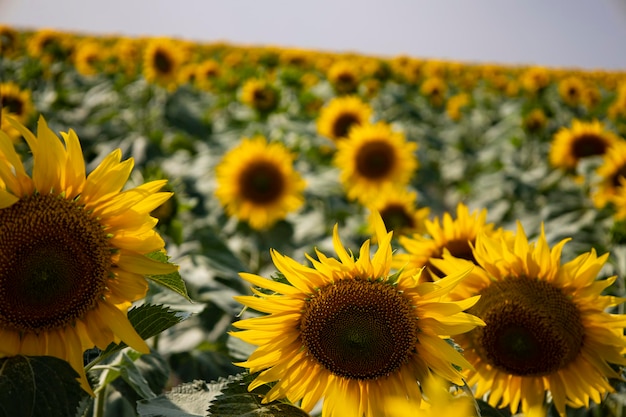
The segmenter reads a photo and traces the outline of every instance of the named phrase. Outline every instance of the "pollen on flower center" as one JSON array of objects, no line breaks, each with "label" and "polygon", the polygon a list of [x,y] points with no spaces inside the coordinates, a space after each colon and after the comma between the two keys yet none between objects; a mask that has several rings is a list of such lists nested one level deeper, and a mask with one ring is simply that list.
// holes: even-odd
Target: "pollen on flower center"
[{"label": "pollen on flower center", "polygon": [[104,291],[111,267],[111,250],[101,225],[77,204],[57,196],[34,194],[21,199],[11,206],[0,210],[0,299],[0,327],[27,332],[38,332],[65,326],[72,323],[97,304]]},{"label": "pollen on flower center", "polygon": [[414,353],[418,330],[417,324],[411,302],[392,286],[382,282],[357,279],[346,279],[327,285],[319,290],[306,305],[301,322],[301,335],[304,346],[317,362],[334,374],[342,377],[362,380],[379,378],[398,370]]},{"label": "pollen on flower center", "polygon": [[239,181],[239,185],[241,189],[241,193],[244,198],[260,204],[267,203],[271,203],[277,200],[283,192],[284,183],[283,176],[278,167],[271,163],[263,161],[258,161],[247,166],[240,175]]},{"label": "pollen on flower center", "polygon": [[356,170],[363,176],[370,179],[380,179],[386,177],[394,165],[395,157],[393,149],[385,141],[374,141],[363,144],[356,157]]},{"label": "pollen on flower center", "polygon": [[563,368],[578,356],[584,339],[584,329],[578,308],[561,290],[542,280],[522,278],[494,282],[481,292],[481,298],[470,312],[482,318],[486,323],[485,327],[476,329],[470,334],[475,344],[478,353],[486,362],[510,374],[522,376],[538,376],[550,374]]}]

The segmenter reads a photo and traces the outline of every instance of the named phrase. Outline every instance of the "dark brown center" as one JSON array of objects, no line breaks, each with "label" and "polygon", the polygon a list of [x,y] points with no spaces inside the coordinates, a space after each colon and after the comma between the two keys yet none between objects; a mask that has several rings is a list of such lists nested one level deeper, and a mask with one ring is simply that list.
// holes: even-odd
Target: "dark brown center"
[{"label": "dark brown center", "polygon": [[409,300],[393,286],[385,282],[356,279],[345,279],[321,288],[306,304],[301,323],[301,336],[304,346],[317,362],[335,375],[345,378],[363,380],[375,379],[395,372],[415,354],[418,332],[417,319],[414,308]]},{"label": "dark brown center", "polygon": [[37,332],[67,326],[82,316],[96,305],[104,292],[106,283],[110,276],[112,251],[101,225],[74,202],[56,196],[35,194],[24,198],[10,206],[0,210],[0,299],[0,327],[27,332]]},{"label": "dark brown center", "polygon": [[276,164],[268,161],[261,160],[252,163],[241,172],[239,179],[239,187],[243,198],[256,204],[272,204],[283,195],[285,185],[285,179],[282,172]]}]

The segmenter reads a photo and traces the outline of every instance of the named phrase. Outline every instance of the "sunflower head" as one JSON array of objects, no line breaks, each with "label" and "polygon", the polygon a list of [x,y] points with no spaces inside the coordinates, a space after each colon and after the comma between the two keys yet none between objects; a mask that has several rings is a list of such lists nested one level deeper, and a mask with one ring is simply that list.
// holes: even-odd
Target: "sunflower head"
[{"label": "sunflower head", "polygon": [[246,81],[242,88],[241,95],[241,101],[262,114],[270,113],[278,107],[280,100],[280,93],[278,89],[271,85],[268,81],[255,78],[253,78]]},{"label": "sunflower head", "polygon": [[248,360],[239,364],[261,374],[247,387],[251,390],[263,384],[276,382],[265,398],[267,402],[286,397],[293,402],[302,400],[302,409],[309,412],[320,399],[324,399],[322,415],[326,417],[354,417],[386,415],[385,404],[389,397],[399,395],[419,404],[429,376],[433,373],[452,383],[462,383],[457,366],[467,366],[462,355],[443,339],[482,325],[481,321],[463,311],[478,300],[474,298],[452,303],[445,296],[467,272],[445,278],[435,284],[418,284],[417,278],[404,272],[392,272],[391,233],[387,233],[381,217],[373,219],[378,248],[370,255],[370,240],[362,245],[357,259],[342,245],[336,226],[333,233],[333,242],[338,258],[330,258],[318,251],[317,260],[309,257],[313,267],[305,266],[272,250],[273,261],[285,280],[277,281],[246,273],[240,274],[246,281],[269,292],[253,289],[254,295],[235,297],[242,304],[267,314],[235,322],[234,326],[243,330],[232,335],[258,346]]},{"label": "sunflower head", "polygon": [[15,56],[18,52],[20,47],[20,39],[19,32],[11,26],[0,24],[0,50],[3,56],[7,57],[11,57]]},{"label": "sunflower head", "polygon": [[168,38],[154,38],[149,41],[145,48],[143,56],[143,75],[148,82],[159,84],[169,90],[175,90],[178,80],[178,72],[186,57],[185,49],[182,44]]},{"label": "sunflower head", "polygon": [[448,116],[451,120],[457,121],[461,119],[462,114],[462,110],[467,107],[470,103],[470,96],[466,93],[460,93],[456,95],[449,98],[446,104],[446,112]]},{"label": "sunflower head", "polygon": [[406,253],[397,255],[397,267],[407,268],[414,271],[425,268],[420,277],[421,281],[434,281],[445,274],[436,268],[432,261],[441,257],[446,251],[457,257],[474,262],[472,246],[475,242],[477,235],[481,232],[500,234],[504,232],[500,229],[495,229],[495,225],[486,221],[487,213],[486,209],[471,212],[465,204],[459,203],[456,209],[456,219],[449,212],[445,212],[442,217],[436,217],[432,220],[425,220],[424,224],[426,233],[400,237],[399,241]]},{"label": "sunflower head", "polygon": [[221,74],[221,70],[220,66],[218,62],[212,59],[208,59],[198,64],[194,68],[194,79],[197,85],[202,89],[207,90],[211,90],[214,86],[215,80],[219,78]]},{"label": "sunflower head", "polygon": [[43,29],[35,31],[29,38],[27,45],[27,50],[30,56],[37,58],[44,64],[49,64],[54,61],[62,61],[68,58],[72,52],[73,43],[70,38],[70,35],[51,29]]},{"label": "sunflower head", "polygon": [[434,76],[428,78],[424,80],[420,87],[420,93],[427,98],[432,105],[436,107],[443,105],[447,90],[447,85],[443,78]]},{"label": "sunflower head", "polygon": [[394,185],[400,187],[407,185],[418,166],[418,162],[416,154],[417,144],[406,140],[403,133],[392,130],[391,126],[383,122],[373,124],[357,125],[350,130],[348,138],[337,143],[337,151],[334,157],[334,164],[341,170],[340,179],[347,192],[348,198],[358,201],[365,205],[369,205],[383,187]]},{"label": "sunflower head", "polygon": [[86,76],[94,75],[100,70],[99,66],[103,60],[104,54],[101,46],[96,42],[92,40],[81,41],[77,46],[74,56],[74,65],[79,73]]},{"label": "sunflower head", "polygon": [[338,140],[346,138],[349,132],[352,127],[369,123],[373,111],[369,105],[356,96],[344,96],[334,98],[330,101],[321,110],[317,122],[317,129],[319,134],[333,140]]},{"label": "sunflower head", "polygon": [[[465,372],[469,386],[474,386],[478,397],[487,396],[491,406],[509,407],[512,413],[542,406],[548,392],[560,415],[565,416],[565,407],[588,407],[590,400],[599,403],[603,395],[613,390],[608,378],[619,378],[619,374],[609,364],[622,366],[626,364],[623,354],[626,344],[624,336],[624,321],[605,311],[625,300],[602,295],[603,291],[615,281],[615,277],[600,281],[595,280],[609,254],[598,257],[593,249],[566,263],[561,263],[561,253],[567,239],[549,248],[543,228],[536,243],[529,243],[520,224],[513,239],[482,234],[477,237],[473,252],[477,266],[451,294],[454,300],[479,295],[481,299],[470,311],[483,319],[487,325],[456,338],[475,369]],[[470,262],[445,254],[442,259],[433,261],[436,267],[448,274],[466,268]]]},{"label": "sunflower head", "polygon": [[387,229],[394,232],[394,236],[405,236],[413,234],[420,234],[425,232],[425,222],[430,212],[430,208],[424,207],[418,209],[416,205],[417,194],[405,188],[390,187],[379,194],[378,198],[374,199],[369,207],[370,214],[368,220],[368,225],[372,226],[376,216],[380,215]]},{"label": "sunflower head", "polygon": [[27,355],[48,355],[67,360],[79,374],[85,390],[90,391],[83,367],[83,350],[94,347],[105,349],[110,343],[123,341],[137,350],[146,353],[150,350],[127,319],[126,314],[132,303],[145,296],[148,286],[144,275],[157,275],[175,271],[177,267],[151,260],[146,254],[164,249],[164,242],[153,229],[157,221],[148,214],[172,195],[158,192],[166,181],[150,182],[122,192],[133,166],[133,160],[121,161],[121,152],[117,150],[108,155],[98,167],[87,176],[80,144],[75,132],[62,133],[62,141],[49,129],[44,119],[40,118],[36,136],[21,124],[11,119],[14,126],[24,137],[32,153],[32,174],[28,174],[9,137],[0,131],[0,292],[0,356]]},{"label": "sunflower head", "polygon": [[559,81],[558,86],[558,91],[560,96],[564,103],[570,106],[577,106],[582,103],[583,94],[585,90],[585,84],[581,78],[572,75],[564,78]]},{"label": "sunflower head", "polygon": [[626,179],[626,141],[621,139],[614,142],[608,149],[604,155],[600,166],[596,170],[598,181],[595,185],[595,189],[593,193],[592,198],[596,207],[601,208],[606,206],[618,192],[618,189],[624,186],[623,183]]},{"label": "sunflower head", "polygon": [[285,218],[287,214],[298,209],[304,202],[303,192],[305,185],[304,181],[293,167],[294,156],[280,143],[276,142],[269,143],[264,137],[258,136],[253,138],[244,138],[241,143],[226,154],[216,169],[218,187],[215,194],[226,210],[227,214],[248,222],[255,229],[265,229],[273,225],[277,221]]},{"label": "sunflower head", "polygon": [[336,62],[328,69],[327,78],[337,93],[338,94],[352,94],[357,91],[361,78],[358,68],[350,61],[345,60],[341,60]]},{"label": "sunflower head", "polygon": [[1,111],[0,122],[0,129],[15,141],[21,137],[20,133],[8,120],[8,116],[23,124],[28,123],[33,115],[34,111],[34,106],[31,97],[30,91],[22,89],[15,83],[9,82],[7,83],[0,83],[0,107]]},{"label": "sunflower head", "polygon": [[549,85],[551,78],[550,74],[547,68],[539,66],[532,66],[523,71],[520,75],[521,82],[522,86],[527,93],[531,95],[537,94],[543,90]]},{"label": "sunflower head", "polygon": [[598,156],[603,156],[612,144],[613,144],[619,139],[615,134],[610,131],[606,130],[603,124],[597,120],[586,122],[574,119],[571,128],[563,127],[553,136],[549,154],[549,159],[552,166],[568,171],[574,171],[582,159]]},{"label": "sunflower head", "polygon": [[546,126],[547,122],[547,117],[542,109],[533,109],[523,118],[522,125],[525,130],[530,133],[535,133],[540,131]]}]

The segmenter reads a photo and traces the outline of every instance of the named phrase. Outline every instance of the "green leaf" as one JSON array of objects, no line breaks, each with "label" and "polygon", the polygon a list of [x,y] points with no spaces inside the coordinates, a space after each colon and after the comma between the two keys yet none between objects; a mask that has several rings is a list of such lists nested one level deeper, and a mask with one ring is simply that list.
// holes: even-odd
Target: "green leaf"
[{"label": "green leaf", "polygon": [[150,399],[157,397],[150,387],[148,382],[134,362],[126,353],[122,353],[122,357],[120,374],[124,381],[130,385],[141,397]]},{"label": "green leaf", "polygon": [[[269,390],[269,386],[261,386],[252,391],[248,391],[248,386],[254,379],[257,375],[241,374],[236,377],[231,377],[227,380],[227,384],[221,388],[221,394],[213,400],[208,410],[209,416],[232,417],[308,417],[308,414],[299,408],[293,405],[276,401],[266,404],[262,404],[264,394]],[[225,383],[223,381],[217,383]]]},{"label": "green leaf", "polygon": [[[166,307],[159,305],[144,304],[138,307],[132,308],[128,313],[128,318],[131,323],[137,332],[144,340],[157,335],[169,328],[187,319],[191,314],[184,312],[173,311]],[[101,356],[107,356],[128,346],[123,341],[119,344],[112,344],[108,346],[106,350],[102,352]]]},{"label": "green leaf", "polygon": [[[191,301],[188,295],[185,283],[178,271],[176,271],[171,273],[162,275],[147,275],[146,277],[151,280],[181,295]],[[156,251],[147,255],[147,257],[165,263],[169,263],[169,259],[166,254],[160,251]]]},{"label": "green leaf", "polygon": [[153,399],[139,401],[137,404],[137,411],[140,417],[202,417],[206,416],[206,410],[211,400],[220,393],[221,386],[217,384],[208,385],[205,381],[196,381],[177,386],[168,392]]},{"label": "green leaf", "polygon": [[58,358],[46,356],[39,356],[29,357],[21,355],[0,359],[0,417],[66,417],[75,415],[80,402],[86,395],[77,380],[78,374],[67,362]]}]

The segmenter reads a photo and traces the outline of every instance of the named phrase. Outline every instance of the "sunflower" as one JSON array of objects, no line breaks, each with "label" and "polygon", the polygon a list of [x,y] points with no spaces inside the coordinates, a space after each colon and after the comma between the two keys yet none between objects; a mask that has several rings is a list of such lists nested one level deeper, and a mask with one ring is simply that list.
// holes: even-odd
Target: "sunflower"
[{"label": "sunflower", "polygon": [[0,24],[0,50],[3,56],[11,58],[17,55],[19,51],[20,45],[20,37],[18,31],[14,28],[8,25]]},{"label": "sunflower", "polygon": [[461,119],[462,114],[462,110],[467,107],[470,103],[470,96],[466,93],[460,93],[456,95],[449,98],[446,104],[446,112],[448,116],[451,120],[458,121]]},{"label": "sunflower", "polygon": [[133,328],[126,315],[132,303],[145,296],[148,286],[145,276],[173,272],[177,267],[149,259],[145,254],[163,249],[165,243],[153,229],[157,221],[148,214],[170,197],[171,193],[157,192],[166,181],[155,181],[121,192],[133,166],[133,160],[120,161],[121,151],[117,150],[108,155],[96,169],[87,176],[79,140],[74,132],[62,133],[64,146],[41,116],[38,125],[37,137],[16,121],[14,127],[22,133],[33,155],[32,174],[28,175],[9,138],[0,131],[0,257],[2,261],[0,274],[0,356],[29,355],[50,355],[66,360],[79,373],[81,384],[86,391],[91,392],[83,367],[83,351],[96,346],[103,350],[112,342],[123,342],[143,353],[149,353],[147,345]]},{"label": "sunflower", "polygon": [[389,125],[383,122],[373,124],[357,125],[351,129],[348,138],[337,143],[337,151],[334,157],[334,164],[341,169],[340,179],[346,190],[349,199],[358,201],[365,205],[370,204],[382,188],[391,185],[401,187],[407,184],[418,166],[418,162],[415,152],[417,148],[417,143],[406,141],[404,133],[393,131]]},{"label": "sunflower", "polygon": [[258,347],[246,361],[238,364],[260,374],[248,387],[250,391],[261,385],[276,382],[262,401],[267,402],[287,397],[292,402],[302,400],[301,407],[308,412],[323,398],[322,417],[369,417],[390,415],[385,406],[386,398],[399,395],[416,402],[421,400],[420,387],[433,373],[455,384],[464,384],[456,367],[468,366],[463,356],[444,339],[470,330],[483,322],[462,311],[476,304],[476,297],[456,302],[447,301],[446,294],[465,276],[467,271],[444,278],[437,283],[419,284],[417,278],[402,271],[391,274],[392,252],[391,242],[392,232],[388,233],[379,215],[374,222],[378,247],[372,258],[369,239],[362,245],[357,259],[342,246],[336,225],[333,232],[333,244],[339,259],[329,258],[317,250],[318,260],[308,257],[314,267],[305,266],[275,251],[271,252],[273,262],[285,279],[284,283],[245,273],[240,274],[242,278],[262,290],[253,289],[254,296],[239,296],[234,298],[246,306],[268,314],[235,322],[234,327],[242,330],[231,334]]},{"label": "sunflower", "polygon": [[371,227],[374,223],[374,217],[380,215],[387,229],[394,232],[394,236],[402,236],[421,233],[425,232],[425,221],[430,213],[430,209],[426,207],[418,208],[416,206],[417,194],[405,188],[390,187],[381,193],[369,206],[370,214],[368,224]]},{"label": "sunflower", "polygon": [[618,140],[610,146],[604,155],[602,160],[602,164],[597,168],[596,173],[599,180],[596,185],[596,189],[592,196],[594,203],[598,208],[603,208],[611,199],[616,193],[618,188],[623,186],[622,182],[626,179],[626,141],[622,140]]},{"label": "sunflower", "polygon": [[562,127],[553,137],[549,154],[550,163],[555,167],[570,171],[575,170],[580,160],[585,158],[604,155],[609,147],[618,140],[617,136],[604,128],[603,124],[596,120],[590,122],[586,122],[574,119],[571,128]]},{"label": "sunflower", "polygon": [[442,78],[438,77],[430,77],[426,78],[420,87],[420,93],[428,99],[431,104],[436,107],[440,106],[443,104],[447,89],[447,84]]},{"label": "sunflower", "polygon": [[104,55],[101,46],[96,42],[92,40],[86,40],[78,44],[74,56],[74,64],[78,72],[83,75],[88,76],[97,74],[99,69],[98,66],[102,60]]},{"label": "sunflower", "polygon": [[28,38],[27,47],[27,51],[30,56],[39,59],[39,61],[45,64],[49,64],[56,60],[61,61],[69,57],[72,51],[72,43],[68,34],[52,29],[43,28],[35,32]]},{"label": "sunflower", "polygon": [[322,109],[317,120],[317,130],[320,135],[335,140],[345,139],[353,126],[368,124],[372,116],[373,111],[371,107],[356,96],[343,96],[331,99]]},{"label": "sunflower", "polygon": [[6,83],[0,83],[0,106],[1,110],[0,125],[0,129],[6,133],[10,137],[14,140],[19,139],[20,135],[19,131],[12,126],[7,120],[7,116],[11,117],[23,124],[28,123],[32,116],[34,111],[34,106],[31,98],[31,94],[29,90],[23,90],[15,83],[10,82]]},{"label": "sunflower", "polygon": [[238,146],[227,153],[216,168],[216,174],[218,185],[215,194],[225,208],[227,214],[248,222],[255,229],[264,229],[270,227],[277,221],[285,218],[287,214],[298,209],[304,202],[303,193],[305,183],[293,166],[294,157],[282,144],[275,142],[270,144],[262,135],[252,138],[244,138]]},{"label": "sunflower", "polygon": [[[520,223],[513,239],[478,234],[473,252],[477,266],[451,293],[451,298],[460,300],[479,295],[481,300],[469,311],[485,320],[486,326],[455,338],[476,370],[464,370],[469,386],[474,387],[476,397],[488,396],[488,402],[495,407],[508,407],[514,413],[544,404],[547,391],[560,415],[565,416],[566,407],[589,407],[590,400],[599,404],[604,394],[613,391],[608,378],[621,379],[620,375],[611,365],[626,365],[623,317],[605,312],[609,308],[619,304],[625,300],[600,294],[615,281],[616,276],[599,282],[596,277],[608,258],[608,253],[598,257],[594,249],[566,263],[561,263],[562,248],[569,239],[562,240],[552,248],[548,246],[543,228],[536,243],[529,243]],[[445,254],[442,260],[433,261],[438,268],[448,275],[465,270],[471,262]]]},{"label": "sunflower", "polygon": [[185,59],[185,54],[181,45],[178,45],[175,41],[168,38],[154,38],[149,41],[145,48],[143,56],[143,75],[148,82],[159,84],[169,90],[175,89],[178,81],[178,72]]},{"label": "sunflower", "polygon": [[195,66],[195,81],[199,87],[204,90],[210,90],[214,87],[214,83],[217,78],[221,75],[221,70],[218,62],[212,59],[207,59],[200,63]]},{"label": "sunflower", "polygon": [[585,88],[585,84],[579,77],[575,76],[568,76],[559,81],[558,86],[558,91],[561,98],[567,105],[572,106],[578,106],[582,101]]},{"label": "sunflower", "polygon": [[341,60],[334,63],[327,71],[327,77],[337,94],[343,95],[344,94],[352,94],[357,91],[360,81],[360,76],[358,68],[351,61]]},{"label": "sunflower", "polygon": [[241,91],[241,101],[260,113],[264,114],[269,113],[276,109],[279,103],[280,97],[279,91],[266,80],[255,78],[247,80],[244,84]]},{"label": "sunflower", "polygon": [[522,125],[525,131],[531,133],[536,133],[540,131],[545,127],[547,123],[547,119],[546,115],[542,109],[537,108],[532,110],[524,117],[522,121]]},{"label": "sunflower", "polygon": [[445,250],[460,258],[473,260],[471,245],[473,245],[479,232],[494,233],[502,233],[502,229],[495,229],[495,225],[486,221],[487,213],[486,209],[471,212],[465,204],[459,203],[456,209],[456,220],[446,211],[441,218],[437,217],[432,220],[425,220],[424,224],[426,235],[415,234],[408,236],[399,236],[399,243],[407,253],[397,253],[397,262],[396,266],[406,268],[413,272],[425,267],[421,277],[422,281],[434,281],[438,277],[443,276],[442,272],[433,266],[431,261],[436,258],[441,258]]},{"label": "sunflower", "polygon": [[521,84],[526,92],[532,95],[540,92],[548,86],[550,82],[550,74],[546,68],[538,66],[534,66],[526,69],[520,75]]}]

